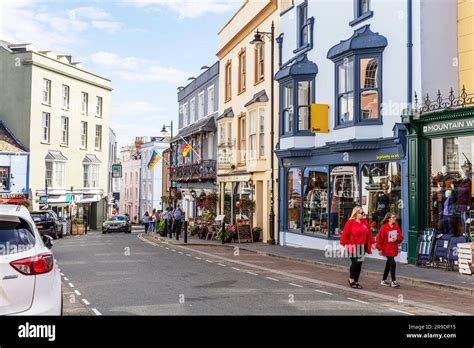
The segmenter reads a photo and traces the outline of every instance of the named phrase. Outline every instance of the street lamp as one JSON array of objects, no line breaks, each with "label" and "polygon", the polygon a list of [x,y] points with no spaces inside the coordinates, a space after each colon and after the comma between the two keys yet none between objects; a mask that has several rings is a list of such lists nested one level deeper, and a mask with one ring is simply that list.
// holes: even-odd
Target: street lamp
[{"label": "street lamp", "polygon": [[270,97],[271,105],[271,175],[270,200],[270,211],[269,218],[270,230],[268,244],[275,245],[275,237],[274,224],[275,220],[274,205],[274,153],[273,155],[274,147],[274,79],[274,70],[275,38],[275,26],[272,20],[271,28],[271,32],[262,32],[257,29],[255,33],[254,39],[249,43],[256,46],[257,48],[263,44],[262,36],[264,35],[271,40],[271,99]]},{"label": "street lamp", "polygon": [[163,125],[161,132],[164,136],[165,135],[168,133],[167,129],[170,129],[171,135],[171,139],[173,136],[173,121],[170,122],[172,123],[168,126],[169,125]]}]

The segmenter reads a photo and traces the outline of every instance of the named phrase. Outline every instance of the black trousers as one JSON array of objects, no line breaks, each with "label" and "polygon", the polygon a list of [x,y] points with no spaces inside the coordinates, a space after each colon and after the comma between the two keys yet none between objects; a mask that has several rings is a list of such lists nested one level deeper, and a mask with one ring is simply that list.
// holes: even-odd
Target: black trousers
[{"label": "black trousers", "polygon": [[173,231],[175,234],[179,234],[179,235],[181,234],[182,222],[181,220],[175,220],[173,223]]},{"label": "black trousers", "polygon": [[396,281],[396,275],[395,277],[396,269],[396,264],[395,260],[393,256],[387,256],[387,259],[384,272],[383,275],[383,280],[387,280],[389,272],[390,272],[391,277],[392,281]]},{"label": "black trousers", "polygon": [[359,261],[361,260],[357,257],[351,257],[351,263],[352,261],[350,268],[350,277],[352,280],[353,278],[355,282],[358,282],[360,276],[362,264],[363,261]]}]

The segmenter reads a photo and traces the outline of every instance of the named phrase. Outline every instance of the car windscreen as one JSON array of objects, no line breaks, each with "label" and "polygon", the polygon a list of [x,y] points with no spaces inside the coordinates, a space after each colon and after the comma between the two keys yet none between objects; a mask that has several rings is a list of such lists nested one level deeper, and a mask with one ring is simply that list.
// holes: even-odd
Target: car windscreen
[{"label": "car windscreen", "polygon": [[47,221],[48,217],[48,214],[46,213],[32,213],[31,216],[33,220],[35,223]]},{"label": "car windscreen", "polygon": [[20,220],[20,222],[0,221],[0,255],[4,255],[18,253],[32,248],[35,244],[35,238],[34,234],[30,230],[28,225],[25,221]]},{"label": "car windscreen", "polygon": [[126,218],[123,216],[116,216],[112,218],[111,221],[126,221]]}]

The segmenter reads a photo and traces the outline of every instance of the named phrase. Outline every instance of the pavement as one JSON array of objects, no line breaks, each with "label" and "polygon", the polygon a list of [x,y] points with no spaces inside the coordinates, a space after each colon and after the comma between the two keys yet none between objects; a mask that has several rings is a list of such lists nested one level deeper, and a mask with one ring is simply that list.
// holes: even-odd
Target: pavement
[{"label": "pavement", "polygon": [[[189,236],[187,245],[193,246],[211,246],[229,248],[237,248],[264,255],[323,266],[329,269],[344,270],[348,269],[348,262],[347,258],[332,257],[326,257],[325,251],[312,249],[277,245],[271,245],[264,243],[231,243],[223,244],[219,241],[204,240],[194,236]],[[397,263],[397,280],[406,284],[426,286],[435,289],[446,289],[472,296],[474,296],[474,276],[464,275],[456,271],[446,271],[440,268],[434,268],[422,267],[409,264],[403,264]],[[384,269],[385,265],[385,260],[369,258],[365,258],[363,265],[362,275],[380,276]],[[175,238],[161,237],[155,234],[151,234],[156,238],[162,241],[178,245],[185,245],[182,235],[178,241]]]}]

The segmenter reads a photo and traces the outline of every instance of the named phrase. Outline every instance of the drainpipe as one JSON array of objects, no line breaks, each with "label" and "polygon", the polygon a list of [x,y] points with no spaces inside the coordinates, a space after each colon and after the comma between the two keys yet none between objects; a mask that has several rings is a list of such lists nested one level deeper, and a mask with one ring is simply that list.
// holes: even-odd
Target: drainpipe
[{"label": "drainpipe", "polygon": [[408,0],[407,3],[407,101],[410,110],[412,107],[413,84],[412,80],[413,76],[412,77],[413,71],[413,60],[412,53],[413,47],[412,32],[413,28],[412,27],[412,0]]}]

